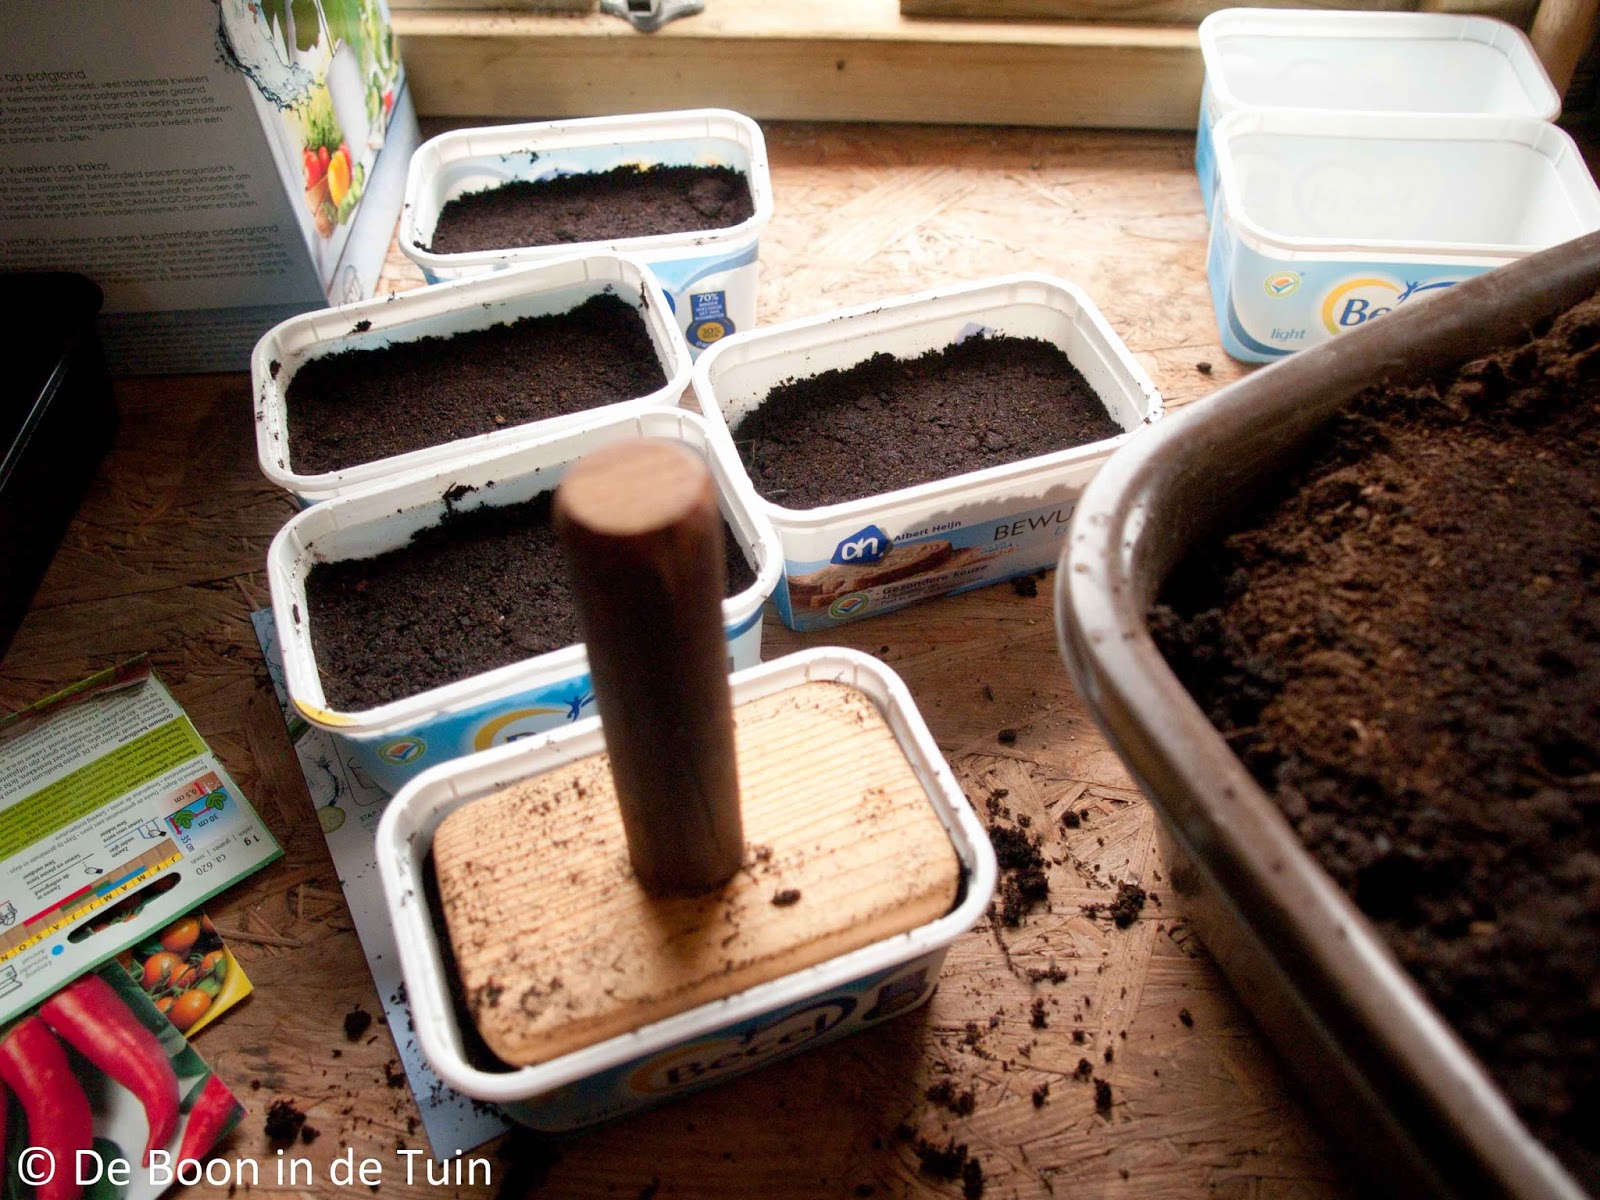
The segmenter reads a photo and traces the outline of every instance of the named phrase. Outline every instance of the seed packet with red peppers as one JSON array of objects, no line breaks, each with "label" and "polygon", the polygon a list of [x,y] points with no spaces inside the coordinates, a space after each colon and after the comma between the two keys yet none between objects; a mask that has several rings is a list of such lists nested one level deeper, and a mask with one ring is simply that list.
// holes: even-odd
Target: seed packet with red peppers
[{"label": "seed packet with red peppers", "polygon": [[124,1200],[153,1200],[177,1183],[202,1177],[204,1160],[244,1114],[244,1107],[124,968],[112,962],[70,984],[30,1012],[0,1028],[0,1124],[3,1128],[5,1170],[0,1195],[6,1200],[85,1200],[114,1195]]}]

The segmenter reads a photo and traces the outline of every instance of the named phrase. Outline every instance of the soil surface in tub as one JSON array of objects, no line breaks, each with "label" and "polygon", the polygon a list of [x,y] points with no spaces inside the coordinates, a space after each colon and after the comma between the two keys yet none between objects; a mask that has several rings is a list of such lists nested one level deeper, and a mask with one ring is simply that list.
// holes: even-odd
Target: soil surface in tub
[{"label": "soil surface in tub", "polygon": [[759,494],[786,508],[803,509],[847,501],[1013,462],[1116,436],[1124,431],[1063,351],[1043,339],[980,335],[909,359],[880,353],[852,366],[781,382],[733,426],[733,437]]},{"label": "soil surface in tub", "polygon": [[308,360],[291,377],[286,391],[289,461],[299,475],[321,474],[534,421],[584,411],[648,395],[668,382],[640,311],[610,292],[597,294],[567,312],[528,317],[446,337],[430,336],[371,349],[351,349]]},{"label": "soil surface in tub", "polygon": [[728,166],[622,166],[607,171],[556,176],[543,180],[517,181],[462,195],[447,202],[440,211],[429,252],[443,254],[600,241],[718,229],[739,225],[754,214],[754,204],[746,174]]},{"label": "soil surface in tub", "polygon": [[1201,548],[1175,573],[1151,615],[1154,634],[1176,672],[1317,858],[1375,924],[1433,1001],[1486,1065],[1522,1118],[1594,1194],[1600,1197],[1600,295],[1562,316],[1533,341],[1494,352],[1428,384],[1401,390],[1371,389],[1326,430],[1308,465],[1261,500],[1224,540]]},{"label": "soil surface in tub", "polygon": [[[335,710],[360,711],[576,643],[580,640],[563,554],[550,521],[552,493],[546,492],[525,503],[449,511],[443,522],[419,531],[407,545],[371,558],[316,564],[308,574],[306,589],[312,644],[326,699]],[[750,587],[756,578],[731,530],[725,527],[727,596]]]}]

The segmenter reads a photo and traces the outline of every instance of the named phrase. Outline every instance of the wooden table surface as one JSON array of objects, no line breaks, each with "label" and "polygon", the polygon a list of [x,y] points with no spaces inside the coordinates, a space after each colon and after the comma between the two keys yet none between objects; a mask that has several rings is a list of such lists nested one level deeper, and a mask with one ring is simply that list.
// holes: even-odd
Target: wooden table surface
[{"label": "wooden table surface", "polygon": [[[913,1014],[670,1105],[563,1139],[509,1138],[490,1188],[407,1186],[397,1148],[425,1146],[409,1091],[385,1084],[396,1051],[385,1028],[348,1043],[341,1021],[355,1006],[381,1011],[248,620],[269,601],[263,567],[268,541],[295,508],[256,468],[248,379],[220,376],[120,380],[121,431],[0,670],[0,704],[14,707],[143,650],[285,846],[285,857],[209,906],[257,986],[253,998],[196,1037],[198,1047],[252,1107],[222,1154],[262,1164],[262,1191],[329,1196],[334,1188],[273,1189],[263,1119],[271,1100],[294,1100],[322,1136],[292,1153],[312,1160],[318,1181],[346,1148],[384,1163],[383,1196],[491,1195],[519,1168],[504,1194],[591,1197],[880,1197],[961,1195],[961,1185],[924,1173],[907,1134],[960,1143],[982,1164],[985,1197],[1339,1197],[1354,1191],[1272,1054],[1198,943],[1166,887],[1152,813],[1076,698],[1057,651],[1048,578],[1028,597],[1007,583],[866,620],[829,635],[795,635],[768,613],[764,657],[832,640],[872,652],[899,670],[977,810],[992,824],[1029,817],[1049,859],[1050,901],[1010,929],[986,918],[952,947],[934,1000]],[[1242,374],[1220,350],[1204,278],[1206,229],[1187,136],[984,128],[768,124],[776,213],[761,242],[760,318],[771,321],[1015,270],[1050,272],[1083,285],[1174,407]],[[1118,881],[1138,881],[1153,899],[1127,929],[1083,910],[1114,897]],[[926,1094],[943,1079],[974,1099],[960,1114]],[[1108,1110],[1074,1071],[1085,1057],[1111,1088]],[[421,282],[398,257],[389,271],[396,288]],[[992,816],[987,802],[1002,789],[1010,818]],[[1068,809],[1090,815],[1075,831],[1059,822]],[[1035,983],[1054,963],[1063,979]]]}]

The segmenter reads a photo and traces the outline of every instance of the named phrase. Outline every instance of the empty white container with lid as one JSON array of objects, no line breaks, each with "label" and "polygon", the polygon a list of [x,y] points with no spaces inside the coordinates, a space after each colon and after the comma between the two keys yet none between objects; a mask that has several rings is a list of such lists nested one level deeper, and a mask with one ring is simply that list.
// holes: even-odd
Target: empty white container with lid
[{"label": "empty white container with lid", "polygon": [[[397,238],[401,250],[421,268],[430,283],[578,253],[621,252],[643,261],[659,279],[693,354],[734,331],[754,325],[759,237],[774,210],[765,143],[758,124],[740,113],[721,109],[698,109],[529,123],[455,130],[427,140],[412,156]],[[603,241],[498,247],[440,254],[430,249],[442,209],[457,197],[517,182],[533,182],[566,175],[601,173],[622,166],[732,167],[746,176],[753,205],[753,215],[736,225]]]},{"label": "empty white container with lid", "polygon": [[1513,26],[1489,17],[1443,13],[1334,11],[1240,8],[1219,10],[1201,21],[1199,35],[1205,71],[1195,159],[1207,213],[1212,213],[1217,183],[1213,127],[1226,114],[1253,109],[1290,110],[1296,112],[1382,112],[1397,115],[1509,115],[1551,120],[1559,113],[1560,99],[1525,35]]},{"label": "empty white container with lid", "polygon": [[1223,347],[1244,361],[1267,361],[1321,342],[1475,274],[1600,228],[1600,194],[1573,139],[1554,125],[1534,118],[1437,118],[1366,114],[1300,114],[1258,110],[1229,115],[1215,127],[1219,188],[1208,250],[1207,273]]}]

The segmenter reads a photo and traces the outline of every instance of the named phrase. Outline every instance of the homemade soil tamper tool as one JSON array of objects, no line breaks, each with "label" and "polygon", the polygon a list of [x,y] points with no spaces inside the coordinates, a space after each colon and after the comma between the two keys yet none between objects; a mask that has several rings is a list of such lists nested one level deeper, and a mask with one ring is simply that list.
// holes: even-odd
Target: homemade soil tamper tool
[{"label": "homemade soil tamper tool", "polygon": [[608,446],[573,465],[556,493],[554,520],[566,552],[607,748],[455,808],[437,827],[432,846],[438,889],[466,1005],[487,1046],[507,1065],[533,1065],[927,925],[952,911],[962,894],[962,867],[950,836],[896,734],[871,698],[848,684],[814,679],[732,705],[719,607],[723,584],[722,524],[709,473],[697,457],[671,444],[640,440]]}]

